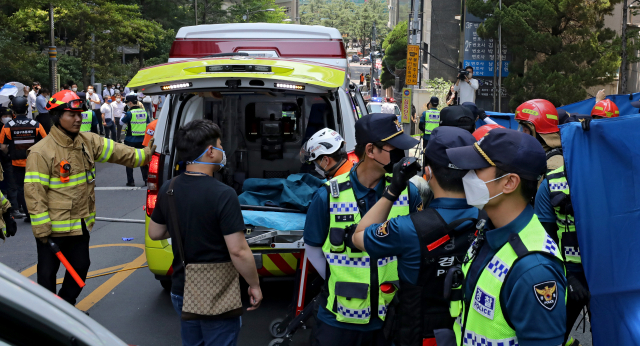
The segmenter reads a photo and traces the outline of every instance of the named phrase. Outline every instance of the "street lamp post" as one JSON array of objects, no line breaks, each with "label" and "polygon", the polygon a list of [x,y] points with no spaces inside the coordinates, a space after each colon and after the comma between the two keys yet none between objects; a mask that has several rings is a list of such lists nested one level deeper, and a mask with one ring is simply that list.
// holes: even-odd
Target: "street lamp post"
[{"label": "street lamp post", "polygon": [[247,20],[249,16],[249,15],[254,14],[260,12],[272,12],[276,10],[272,8],[268,8],[270,9],[261,10],[251,11],[247,10],[246,14],[244,14],[242,18],[243,18],[244,21],[248,21]]},{"label": "street lamp post", "polygon": [[51,86],[51,96],[57,91],[56,77],[57,73],[57,49],[55,45],[54,24],[54,14],[53,5],[51,2],[49,5],[50,33],[50,41],[49,54]]}]

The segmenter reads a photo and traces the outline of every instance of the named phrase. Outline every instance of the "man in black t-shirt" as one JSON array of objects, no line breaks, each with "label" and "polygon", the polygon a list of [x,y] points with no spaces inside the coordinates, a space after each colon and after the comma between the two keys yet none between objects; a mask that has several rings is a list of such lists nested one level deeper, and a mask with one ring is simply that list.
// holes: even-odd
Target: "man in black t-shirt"
[{"label": "man in black t-shirt", "polygon": [[[262,299],[258,276],[252,253],[244,237],[245,227],[238,198],[233,189],[213,178],[213,173],[221,169],[227,161],[220,142],[221,132],[218,126],[209,120],[194,120],[180,128],[175,140],[179,158],[187,162],[186,172],[176,178],[173,188],[180,235],[183,245],[186,263],[218,263],[231,261],[236,269],[249,284],[250,310],[258,308]],[[185,272],[177,245],[178,230],[173,229],[173,222],[167,192],[171,181],[167,181],[160,189],[156,205],[149,224],[149,237],[154,240],[165,239],[171,237],[174,256],[171,295],[172,302],[177,313],[182,316],[183,295],[185,278]],[[236,345],[241,324],[240,320],[241,308],[210,318],[181,320],[181,330],[183,345]]]}]

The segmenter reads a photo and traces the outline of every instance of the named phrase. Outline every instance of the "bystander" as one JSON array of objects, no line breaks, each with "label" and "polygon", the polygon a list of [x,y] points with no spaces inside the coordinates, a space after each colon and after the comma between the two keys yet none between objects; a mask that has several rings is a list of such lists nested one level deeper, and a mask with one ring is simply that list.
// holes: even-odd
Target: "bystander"
[{"label": "bystander", "polygon": [[111,98],[105,98],[105,103],[101,106],[102,120],[101,118],[105,132],[105,138],[117,141],[116,128],[115,124],[113,120],[113,112],[114,114]]},{"label": "bystander", "polygon": [[49,99],[50,91],[45,86],[39,90],[39,94],[36,99],[36,107],[38,114],[35,120],[39,122],[42,126],[47,134],[48,134],[52,125],[51,119],[49,114],[46,109],[46,105]]}]

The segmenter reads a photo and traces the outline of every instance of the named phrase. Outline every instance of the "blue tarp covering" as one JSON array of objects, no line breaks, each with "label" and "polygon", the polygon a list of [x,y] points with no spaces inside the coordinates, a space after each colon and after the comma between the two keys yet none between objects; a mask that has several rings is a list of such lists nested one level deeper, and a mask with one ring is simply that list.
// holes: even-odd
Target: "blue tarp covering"
[{"label": "blue tarp covering", "polygon": [[[486,114],[494,121],[500,125],[512,129],[517,130],[518,124],[515,118],[515,113],[505,113],[491,112],[487,111]],[[486,124],[484,121],[479,119],[476,123],[476,128],[477,128]]]},{"label": "blue tarp covering", "polygon": [[271,212],[263,211],[259,211],[243,210],[242,212],[245,224],[249,225],[266,227],[282,231],[304,230],[306,214],[298,213]]},{"label": "blue tarp covering", "polygon": [[593,345],[640,345],[640,137],[637,132],[640,127],[640,115],[628,115],[623,117],[591,121],[591,131],[583,131],[580,123],[571,123],[561,126],[561,137],[577,228],[582,260],[591,293]]},{"label": "blue tarp covering", "polygon": [[[620,112],[620,115],[633,114],[638,114],[638,109],[631,106],[630,102],[640,100],[640,93],[631,94],[631,101],[629,98],[630,94],[620,95],[610,95],[605,98],[610,99],[616,104]],[[591,111],[595,104],[595,98],[591,98],[586,100],[563,106],[557,108],[563,109],[571,114],[583,114],[590,115]]]},{"label": "blue tarp covering", "polygon": [[243,187],[243,193],[239,195],[240,204],[244,205],[265,206],[271,206],[295,209],[303,211],[307,210],[312,198],[313,194],[325,181],[306,173],[302,174],[292,174],[286,179],[261,179],[253,178],[245,180]]}]

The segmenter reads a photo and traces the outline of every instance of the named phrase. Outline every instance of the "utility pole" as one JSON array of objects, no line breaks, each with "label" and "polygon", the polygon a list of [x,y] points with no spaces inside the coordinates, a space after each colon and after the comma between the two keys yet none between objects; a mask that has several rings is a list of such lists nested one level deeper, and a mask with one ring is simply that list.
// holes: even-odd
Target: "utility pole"
[{"label": "utility pole", "polygon": [[91,71],[90,84],[93,86],[95,82],[95,69],[93,65],[95,64],[95,33],[92,33],[91,36],[92,45],[91,60],[92,64]]},{"label": "utility pole", "polygon": [[197,6],[197,0],[194,0],[194,4],[195,20],[195,25],[198,25],[198,21]]},{"label": "utility pole", "polygon": [[49,60],[51,95],[57,92],[56,84],[57,66],[57,49],[55,45],[54,24],[54,16],[53,5],[51,2],[49,5],[50,35]]},{"label": "utility pole", "polygon": [[622,50],[621,59],[620,74],[619,81],[620,79],[619,92],[621,94],[626,94],[627,84],[627,23],[628,19],[627,15],[628,11],[628,7],[627,0],[623,0],[622,28],[621,36],[622,42]]},{"label": "utility pole", "polygon": [[370,43],[370,58],[371,62],[370,75],[370,79],[372,94],[371,92],[372,97],[375,91],[375,97],[379,96],[376,91],[375,84],[375,75],[374,77],[375,67],[374,69],[375,63],[374,49],[376,42],[376,30],[375,21],[372,26],[372,35]]},{"label": "utility pole", "polygon": [[[503,63],[502,55],[502,51],[501,30],[501,20],[500,20],[498,29],[499,33],[498,32],[499,42],[499,67],[498,72],[499,70],[498,79],[498,112],[501,112],[502,89],[501,84],[502,86],[502,61]],[[502,0],[499,1],[499,7],[501,11],[502,9]]]}]

